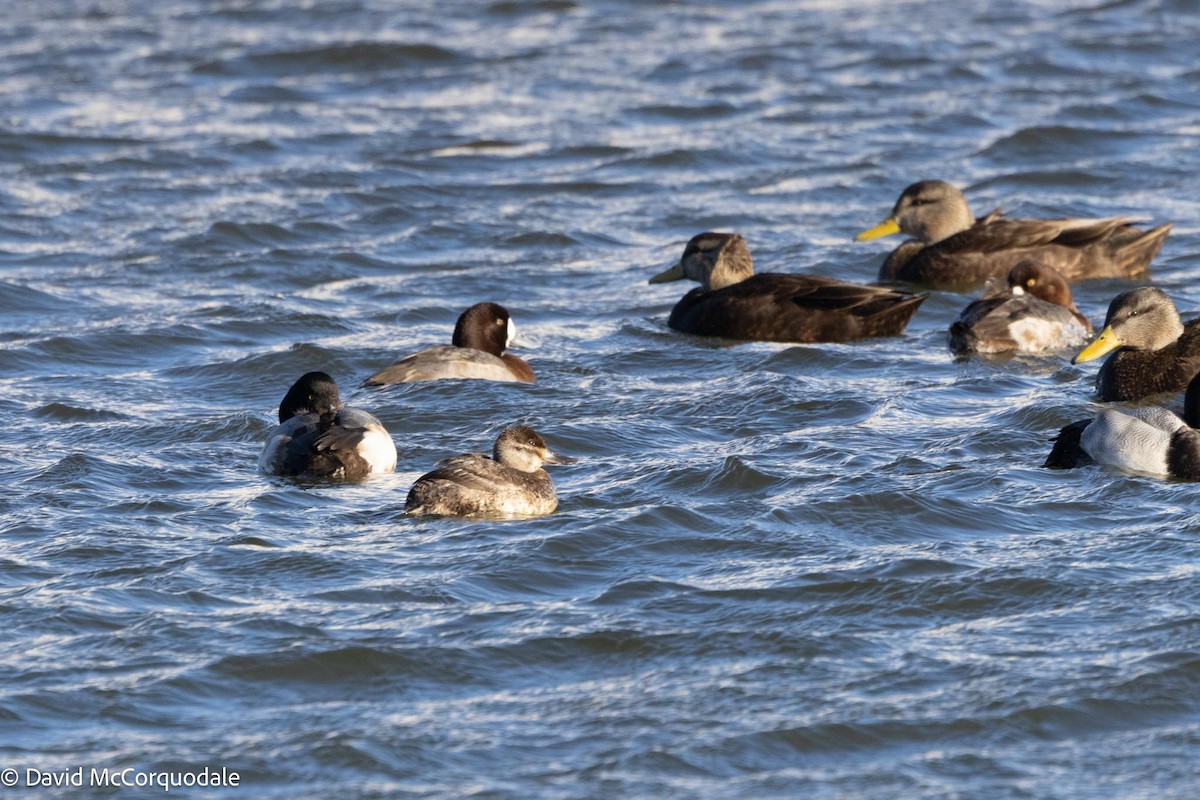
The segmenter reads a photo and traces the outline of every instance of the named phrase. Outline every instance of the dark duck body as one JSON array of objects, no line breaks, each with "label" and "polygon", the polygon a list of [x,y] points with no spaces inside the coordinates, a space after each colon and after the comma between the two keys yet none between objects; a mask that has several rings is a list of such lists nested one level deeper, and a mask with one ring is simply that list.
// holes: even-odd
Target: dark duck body
[{"label": "dark duck body", "polygon": [[441,461],[437,468],[419,478],[411,488],[406,500],[406,512],[416,515],[480,516],[505,518],[543,516],[557,509],[556,490],[548,474],[541,468],[543,464],[571,464],[573,459],[553,453],[539,434],[529,427],[521,425],[508,428],[496,440],[492,458],[479,454],[465,454]]},{"label": "dark duck body", "polygon": [[1102,333],[1073,359],[1074,363],[1087,362],[1112,352],[1097,374],[1096,389],[1101,401],[1135,401],[1154,394],[1179,392],[1187,387],[1200,370],[1200,319],[1183,324],[1171,299],[1157,287],[1143,286],[1118,295],[1110,304]]},{"label": "dark duck body", "polygon": [[1200,481],[1200,401],[1200,375],[1188,384],[1183,419],[1164,408],[1151,406],[1127,410],[1105,409],[1096,417],[1077,421],[1062,428],[1044,465],[1050,468],[1072,468],[1097,463],[1131,471],[1190,481]]},{"label": "dark duck body", "polygon": [[903,281],[944,289],[960,289],[978,285],[990,278],[1002,279],[1020,262],[1030,258],[1055,268],[1069,283],[1092,278],[1128,278],[1145,272],[1173,226],[1167,223],[1145,231],[1132,225],[1132,218],[1082,219],[1009,219],[996,210],[977,221],[960,190],[944,181],[921,181],[906,188],[897,201],[888,219],[856,236],[860,242],[902,232],[914,238],[901,244],[886,258],[879,274],[879,281]]},{"label": "dark duck body", "polygon": [[346,407],[342,404],[336,382],[325,372],[309,372],[296,381],[279,404],[279,424],[269,435],[259,460],[259,471],[269,474],[307,478],[360,479],[373,472],[389,472],[395,469],[397,453],[393,440],[376,417],[368,412]]},{"label": "dark duck body", "polygon": [[702,284],[685,295],[674,307],[667,322],[671,328],[685,333],[745,340],[799,343],[838,342],[901,334],[926,296],[888,288],[852,283],[826,277],[777,273],[754,274],[752,258],[745,241],[739,234],[704,232],[690,239],[678,264],[650,279],[651,284],[689,278]]},{"label": "dark duck body", "polygon": [[507,382],[535,383],[534,373],[528,363],[506,351],[516,337],[516,328],[507,309],[495,303],[486,302],[473,305],[462,313],[457,321],[450,345],[432,347],[413,354],[372,375],[363,382],[364,387],[444,379],[476,379]]},{"label": "dark duck body", "polygon": [[1039,352],[1076,346],[1092,334],[1092,325],[1075,307],[1068,284],[1052,267],[1033,261],[1023,261],[1009,272],[1006,288],[998,289],[990,279],[983,296],[969,304],[950,327],[948,340],[951,349],[959,353]]}]

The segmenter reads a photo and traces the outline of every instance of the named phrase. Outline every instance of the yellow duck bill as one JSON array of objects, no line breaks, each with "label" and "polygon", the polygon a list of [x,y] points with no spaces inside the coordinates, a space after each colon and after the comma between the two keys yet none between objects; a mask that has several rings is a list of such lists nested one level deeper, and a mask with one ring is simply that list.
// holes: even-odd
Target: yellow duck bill
[{"label": "yellow duck bill", "polygon": [[1099,336],[1072,359],[1073,364],[1088,362],[1098,358],[1123,345],[1110,326],[1104,329]]},{"label": "yellow duck bill", "polygon": [[649,279],[648,283],[654,284],[670,282],[685,279],[685,275],[682,262],[678,262],[669,268],[657,274]]},{"label": "yellow duck bill", "polygon": [[869,241],[898,233],[901,231],[898,223],[894,217],[887,219],[875,226],[861,232],[854,237],[855,241]]}]

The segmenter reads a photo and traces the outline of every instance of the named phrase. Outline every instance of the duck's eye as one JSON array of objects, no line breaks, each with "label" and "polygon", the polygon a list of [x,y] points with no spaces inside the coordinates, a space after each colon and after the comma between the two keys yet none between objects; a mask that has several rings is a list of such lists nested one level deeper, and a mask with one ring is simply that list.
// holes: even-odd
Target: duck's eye
[{"label": "duck's eye", "polygon": [[1032,278],[1026,282],[1026,285],[1031,287],[1035,285],[1036,283],[1036,279]]}]

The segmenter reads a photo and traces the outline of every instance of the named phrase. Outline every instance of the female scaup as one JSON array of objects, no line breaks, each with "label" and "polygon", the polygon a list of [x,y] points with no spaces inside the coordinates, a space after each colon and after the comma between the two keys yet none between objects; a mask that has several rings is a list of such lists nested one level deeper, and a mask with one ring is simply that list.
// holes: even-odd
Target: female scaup
[{"label": "female scaup", "polygon": [[1143,286],[1120,294],[1111,301],[1101,334],[1073,359],[1073,363],[1088,362],[1115,350],[1097,373],[1096,386],[1101,401],[1135,401],[1150,395],[1183,390],[1200,370],[1200,318],[1183,324],[1171,299],[1157,287]]},{"label": "female scaup", "polygon": [[497,381],[534,383],[533,369],[523,360],[504,351],[516,337],[516,328],[507,310],[496,303],[484,302],[472,306],[461,314],[455,327],[451,345],[428,348],[406,357],[369,377],[363,383],[363,387],[382,386],[397,383],[449,379],[477,379]]},{"label": "female scaup", "polygon": [[1085,219],[1007,219],[997,210],[976,221],[961,191],[947,182],[927,180],[912,184],[903,191],[886,220],[854,237],[862,242],[901,232],[915,238],[901,244],[887,257],[879,273],[880,281],[906,281],[938,288],[953,288],[978,284],[989,278],[1003,279],[1018,262],[1031,258],[1053,267],[1068,281],[1107,277],[1129,277],[1145,271],[1173,226],[1167,223],[1146,231],[1131,226],[1131,218]]},{"label": "female scaup", "polygon": [[314,478],[337,478],[357,480],[372,472],[389,472],[394,470],[398,458],[395,444],[378,419],[368,412],[343,406],[336,383],[327,373],[316,371],[304,375],[294,383],[280,403],[279,424],[271,433],[259,459],[258,470],[268,474]]},{"label": "female scaup", "polygon": [[688,242],[679,263],[650,279],[651,284],[688,278],[702,284],[688,293],[674,306],[667,323],[673,329],[690,334],[746,340],[799,343],[842,342],[876,336],[899,335],[926,296],[887,288],[851,283],[825,277],[775,273],[754,274],[751,255],[743,237],[737,234],[707,232],[696,235]]},{"label": "female scaup", "polygon": [[990,280],[982,297],[967,306],[949,329],[949,344],[951,349],[960,353],[1038,352],[1075,346],[1083,342],[1092,332],[1092,325],[1075,307],[1068,283],[1050,266],[1033,261],[1022,261],[1009,273],[1005,290],[996,289]]},{"label": "female scaup", "polygon": [[441,461],[437,468],[418,479],[407,496],[406,512],[416,515],[520,517],[547,515],[557,508],[557,498],[554,486],[548,474],[541,468],[543,464],[572,464],[576,460],[551,452],[540,435],[526,425],[507,428],[496,440],[492,459],[480,454],[464,454]]},{"label": "female scaup", "polygon": [[1072,468],[1092,463],[1098,463],[1126,470],[1190,481],[1200,480],[1200,420],[1200,375],[1188,384],[1183,419],[1162,407],[1146,407],[1127,410],[1105,409],[1094,418],[1078,421],[1064,427],[1055,439],[1053,448],[1044,465],[1051,468]]}]

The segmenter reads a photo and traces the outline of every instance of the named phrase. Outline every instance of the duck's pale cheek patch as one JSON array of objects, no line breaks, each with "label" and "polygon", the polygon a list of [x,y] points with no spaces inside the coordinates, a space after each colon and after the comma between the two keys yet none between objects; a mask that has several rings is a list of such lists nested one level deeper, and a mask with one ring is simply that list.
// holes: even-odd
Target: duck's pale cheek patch
[{"label": "duck's pale cheek patch", "polygon": [[506,348],[511,347],[516,339],[517,335],[517,332],[515,324],[510,317],[507,324],[507,329]]}]

